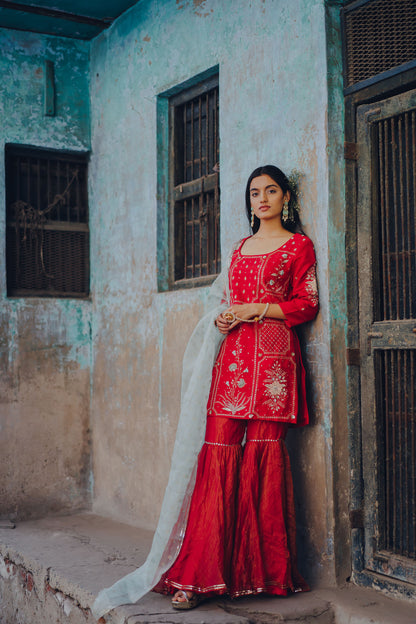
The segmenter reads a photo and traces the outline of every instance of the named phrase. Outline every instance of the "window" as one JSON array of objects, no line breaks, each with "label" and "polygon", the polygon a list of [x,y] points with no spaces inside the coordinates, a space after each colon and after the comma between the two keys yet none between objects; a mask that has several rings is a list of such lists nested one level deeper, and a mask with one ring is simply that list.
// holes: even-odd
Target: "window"
[{"label": "window", "polygon": [[55,151],[11,145],[6,145],[6,251],[7,295],[13,296],[86,297],[89,293],[89,242],[87,176],[87,154]]},{"label": "window", "polygon": [[210,282],[220,269],[220,249],[219,226],[220,216],[219,193],[219,134],[218,75],[169,98],[170,127],[169,202],[170,275],[169,280],[171,287],[203,285]]},{"label": "window", "polygon": [[348,92],[355,91],[354,86],[362,87],[374,81],[376,76],[381,77],[386,77],[385,72],[401,71],[415,66],[416,52],[416,3],[412,0],[366,0],[359,2],[349,2],[343,9],[344,65],[344,74],[345,86]]}]

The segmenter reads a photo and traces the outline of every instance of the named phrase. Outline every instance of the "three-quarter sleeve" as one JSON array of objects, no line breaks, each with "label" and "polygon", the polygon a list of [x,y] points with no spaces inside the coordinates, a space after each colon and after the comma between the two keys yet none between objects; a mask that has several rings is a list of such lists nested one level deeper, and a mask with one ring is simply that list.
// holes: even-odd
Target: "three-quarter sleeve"
[{"label": "three-quarter sleeve", "polygon": [[303,244],[299,247],[291,265],[291,291],[287,300],[279,304],[286,318],[284,319],[285,325],[289,328],[294,326],[311,320],[316,316],[318,309],[318,295],[316,277],[316,258],[312,242],[307,237],[303,237]]}]

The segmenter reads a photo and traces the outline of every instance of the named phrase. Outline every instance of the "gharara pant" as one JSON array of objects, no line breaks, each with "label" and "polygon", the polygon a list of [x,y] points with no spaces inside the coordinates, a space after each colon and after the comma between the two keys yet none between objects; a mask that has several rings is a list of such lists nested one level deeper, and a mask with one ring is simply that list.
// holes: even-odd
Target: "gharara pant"
[{"label": "gharara pant", "polygon": [[[177,588],[210,595],[227,593],[232,597],[263,592],[285,596],[290,591],[308,591],[308,586],[297,571],[296,558],[294,501],[290,463],[284,440],[289,426],[284,423],[261,420],[246,420],[208,416],[205,441],[198,458],[197,473],[184,540],[179,554],[173,565],[164,575],[154,590],[165,593],[173,593]],[[241,445],[246,432],[246,444]]]}]

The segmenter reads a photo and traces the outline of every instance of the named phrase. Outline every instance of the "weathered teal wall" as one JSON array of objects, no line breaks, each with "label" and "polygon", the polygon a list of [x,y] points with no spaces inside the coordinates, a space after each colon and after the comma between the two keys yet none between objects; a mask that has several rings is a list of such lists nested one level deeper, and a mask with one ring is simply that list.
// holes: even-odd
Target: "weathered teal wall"
[{"label": "weathered teal wall", "polygon": [[[82,150],[89,149],[89,101],[88,97],[89,45],[83,42],[0,29],[0,74],[1,78],[0,111],[0,205],[0,371],[0,515],[33,516],[76,509],[88,503],[90,495],[90,449],[89,426],[91,340],[91,303],[86,301],[28,298],[7,299],[5,263],[5,193],[4,146],[7,142],[48,148]],[[56,114],[53,118],[44,116],[44,73],[46,59],[55,65]]]},{"label": "weathered teal wall", "polygon": [[336,578],[339,583],[343,583],[351,574],[351,528],[349,519],[350,503],[350,470],[348,441],[349,435],[346,377],[346,349],[348,320],[347,313],[346,278],[347,274],[346,251],[346,212],[345,189],[343,70],[341,38],[341,0],[327,0],[326,6],[328,106],[328,158],[329,180],[329,213],[328,218],[329,268],[328,275],[329,287],[328,300],[330,323],[330,344],[332,392],[331,418],[332,426],[331,436],[333,481],[334,485],[332,493],[335,524],[334,529],[334,554],[336,565]]},{"label": "weathered teal wall", "polygon": [[154,527],[167,478],[178,413],[181,359],[189,334],[203,308],[206,289],[158,293],[156,268],[157,232],[157,132],[156,105],[158,95],[208,69],[218,65],[220,86],[221,188],[221,232],[224,257],[231,244],[248,231],[243,209],[245,181],[254,167],[271,162],[287,170],[298,168],[305,173],[303,188],[303,222],[316,247],[321,304],[319,318],[304,331],[307,341],[306,352],[311,381],[312,425],[303,431],[291,431],[290,443],[298,500],[302,567],[312,581],[334,582],[334,528],[332,448],[332,408],[328,266],[329,260],[328,227],[329,217],[327,50],[324,0],[181,0],[142,0],[91,44],[91,124],[92,158],[90,167],[93,301],[93,360],[92,409],[95,491],[95,510],[134,523]]}]

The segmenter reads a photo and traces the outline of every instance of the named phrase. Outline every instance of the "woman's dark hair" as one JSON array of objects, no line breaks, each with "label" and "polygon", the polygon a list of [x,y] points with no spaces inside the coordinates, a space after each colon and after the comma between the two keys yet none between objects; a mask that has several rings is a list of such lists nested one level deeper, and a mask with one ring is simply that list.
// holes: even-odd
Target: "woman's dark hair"
[{"label": "woman's dark hair", "polygon": [[[266,165],[257,168],[252,172],[248,180],[245,194],[246,210],[248,219],[251,225],[251,216],[250,186],[253,179],[262,175],[267,175],[274,180],[274,182],[280,186],[284,194],[288,191],[290,192],[290,199],[288,203],[288,207],[289,217],[287,221],[282,221],[282,226],[290,232],[303,232],[301,226],[298,210],[293,207],[297,205],[297,191],[290,186],[287,176],[277,167],[273,165]],[[254,224],[252,228],[253,234],[258,231],[260,224],[260,220],[254,215]]]}]

